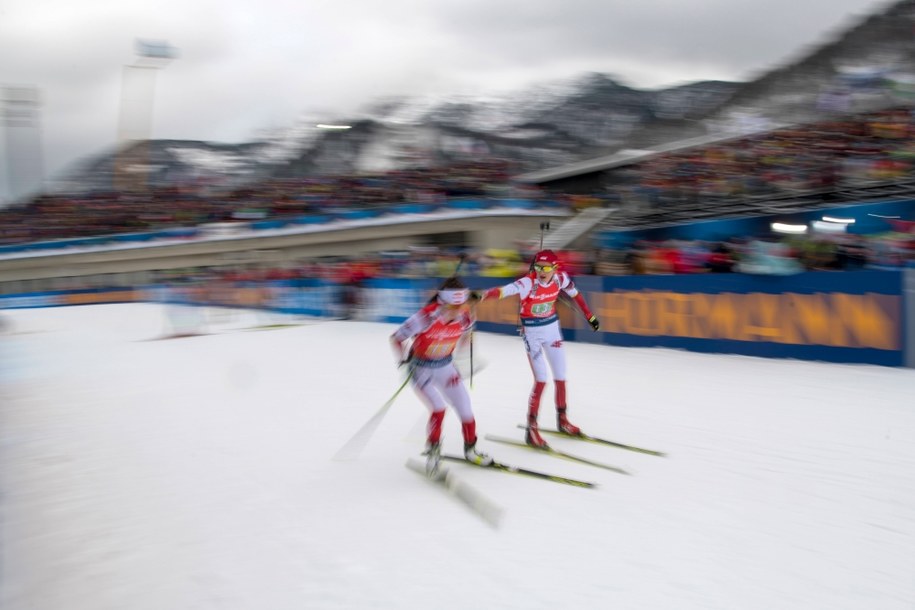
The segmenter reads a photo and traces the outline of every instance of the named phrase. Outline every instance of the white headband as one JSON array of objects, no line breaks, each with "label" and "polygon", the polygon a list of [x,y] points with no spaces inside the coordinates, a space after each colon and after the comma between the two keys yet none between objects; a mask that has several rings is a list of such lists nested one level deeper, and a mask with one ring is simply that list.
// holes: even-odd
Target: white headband
[{"label": "white headband", "polygon": [[438,299],[441,303],[449,305],[459,305],[467,302],[469,295],[469,289],[463,288],[465,289],[447,289],[438,291]]}]

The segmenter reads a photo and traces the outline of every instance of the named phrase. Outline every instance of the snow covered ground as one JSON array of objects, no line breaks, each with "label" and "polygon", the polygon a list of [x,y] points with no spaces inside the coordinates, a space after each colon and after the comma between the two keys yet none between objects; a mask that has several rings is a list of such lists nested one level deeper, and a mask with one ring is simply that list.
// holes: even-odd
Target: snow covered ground
[{"label": "snow covered ground", "polygon": [[[454,464],[451,469],[504,510],[500,528],[491,527],[451,496],[403,466],[422,447],[425,413],[412,392],[402,393],[357,461],[332,461],[337,450],[375,413],[401,383],[386,341],[394,325],[356,322],[311,322],[300,326],[251,331],[264,321],[253,314],[216,314],[211,335],[159,341],[167,326],[161,305],[133,304],[0,312],[8,326],[0,338],[0,605],[4,610],[393,609],[542,608],[672,610],[913,610],[915,599],[915,371],[568,343],[571,418],[591,434],[668,452],[666,459],[559,438],[553,446],[629,469],[632,477],[482,440],[481,446],[502,461],[593,481],[598,489],[582,489]],[[474,357],[487,365],[472,383],[479,432],[519,438],[530,375],[518,337],[478,333]],[[458,420],[446,418],[446,449],[460,449]],[[547,396],[540,422],[552,424],[552,399]]]}]

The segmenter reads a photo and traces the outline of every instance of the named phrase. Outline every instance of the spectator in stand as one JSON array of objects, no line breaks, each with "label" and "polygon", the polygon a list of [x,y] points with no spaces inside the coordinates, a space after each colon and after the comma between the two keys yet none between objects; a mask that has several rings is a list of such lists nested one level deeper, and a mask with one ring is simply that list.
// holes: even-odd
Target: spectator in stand
[{"label": "spectator in stand", "polygon": [[841,271],[846,270],[851,271],[860,270],[864,268],[867,262],[866,250],[859,235],[840,235],[836,241],[836,255],[834,261],[835,269]]},{"label": "spectator in stand", "polygon": [[646,243],[639,241],[632,245],[627,251],[624,258],[624,262],[630,274],[637,275],[641,275],[647,273],[645,255]]},{"label": "spectator in stand", "polygon": [[734,254],[726,242],[720,242],[714,246],[708,259],[706,265],[709,271],[715,273],[727,273],[732,272],[735,264]]}]

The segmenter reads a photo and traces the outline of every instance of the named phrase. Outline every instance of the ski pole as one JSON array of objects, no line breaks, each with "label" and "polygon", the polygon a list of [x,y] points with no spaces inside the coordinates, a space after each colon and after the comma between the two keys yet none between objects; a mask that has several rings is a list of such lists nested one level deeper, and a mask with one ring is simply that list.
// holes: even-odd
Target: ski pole
[{"label": "ski pole", "polygon": [[470,338],[469,350],[470,358],[470,388],[473,389],[474,362],[473,361],[473,331],[471,331]]},{"label": "ski pole", "polygon": [[550,229],[550,225],[549,221],[545,221],[540,223],[541,234],[540,235],[540,245],[539,250],[543,250],[543,244],[545,231]]},{"label": "ski pole", "polygon": [[346,461],[355,459],[359,456],[390,408],[394,403],[396,399],[412,378],[415,369],[411,366],[409,372],[403,382],[390,398],[355,434],[332,458],[336,461]]}]

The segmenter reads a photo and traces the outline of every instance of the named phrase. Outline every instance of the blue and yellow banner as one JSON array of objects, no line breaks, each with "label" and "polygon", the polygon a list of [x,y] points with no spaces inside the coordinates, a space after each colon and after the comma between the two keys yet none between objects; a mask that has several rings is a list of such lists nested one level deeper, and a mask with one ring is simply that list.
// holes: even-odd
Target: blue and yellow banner
[{"label": "blue and yellow banner", "polygon": [[[899,366],[904,363],[904,314],[901,271],[865,271],[804,273],[792,276],[712,275],[676,276],[585,277],[575,280],[602,326],[599,332],[593,334],[573,305],[560,308],[566,339],[636,347],[667,347],[697,351]],[[517,326],[517,297],[502,301],[482,303],[478,311],[481,329],[504,332]]]},{"label": "blue and yellow banner", "polygon": [[[906,338],[907,329],[902,270],[871,270],[856,272],[816,272],[785,276],[757,276],[742,274],[603,277],[585,276],[574,279],[601,324],[600,332],[592,332],[575,306],[562,303],[559,309],[561,323],[567,340],[636,347],[665,347],[696,351],[896,366],[905,366]],[[291,280],[221,284],[154,285],[131,289],[104,289],[52,292],[0,296],[0,309],[143,301],[256,308],[323,317],[344,317],[346,307],[341,300],[343,286],[324,279]],[[441,279],[371,279],[359,285],[359,319],[398,323],[426,304]],[[501,300],[486,300],[477,307],[480,330],[515,334],[518,328],[518,298],[511,297]],[[465,282],[475,290],[506,284],[511,278],[466,277]]]}]

